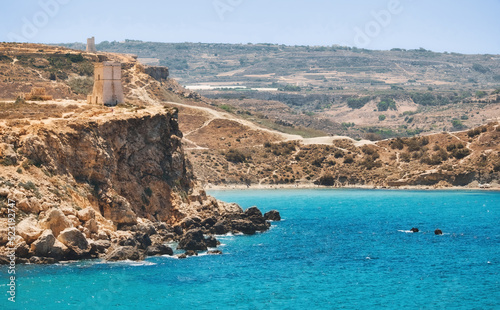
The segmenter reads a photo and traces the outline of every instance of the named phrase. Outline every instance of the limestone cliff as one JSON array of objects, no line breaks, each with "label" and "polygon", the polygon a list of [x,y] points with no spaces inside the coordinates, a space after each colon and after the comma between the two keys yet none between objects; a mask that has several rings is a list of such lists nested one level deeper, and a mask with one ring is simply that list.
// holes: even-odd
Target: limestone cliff
[{"label": "limestone cliff", "polygon": [[[63,117],[37,121],[33,120],[17,123],[0,123],[0,146],[3,166],[0,171],[1,235],[5,237],[7,224],[6,205],[9,199],[16,202],[17,218],[17,238],[15,242],[19,259],[29,259],[33,262],[51,262],[63,259],[76,259],[109,254],[111,259],[139,258],[148,253],[162,254],[165,241],[182,240],[184,233],[193,228],[202,229],[197,233],[216,233],[215,224],[219,222],[223,232],[234,230],[242,232],[264,230],[268,227],[261,214],[256,218],[254,213],[245,214],[236,204],[226,204],[206,195],[198,186],[193,176],[190,164],[185,158],[181,143],[182,134],[177,127],[177,110],[160,106],[144,108],[122,107],[111,109],[91,107],[81,104],[87,109],[78,110]],[[7,238],[0,238],[0,256],[6,251]],[[238,221],[232,224],[225,221],[224,216]],[[119,247],[131,245],[132,249],[123,249]],[[206,247],[203,237],[200,244]]]}]

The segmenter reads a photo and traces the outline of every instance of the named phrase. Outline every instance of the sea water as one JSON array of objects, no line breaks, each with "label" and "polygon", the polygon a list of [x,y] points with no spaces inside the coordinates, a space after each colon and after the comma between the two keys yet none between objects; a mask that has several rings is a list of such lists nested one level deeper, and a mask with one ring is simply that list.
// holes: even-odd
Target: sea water
[{"label": "sea water", "polygon": [[[126,262],[110,263],[91,261],[45,266],[17,266],[16,304],[7,301],[7,268],[0,267],[0,309],[284,309],[500,309],[500,193],[469,191],[321,190],[247,190],[243,191],[213,191],[209,193],[222,200],[239,203],[244,208],[256,205],[264,212],[275,208],[280,211],[283,221],[273,222],[270,231],[250,236],[220,236],[222,256],[201,255],[182,260],[169,257],[152,257],[143,262]],[[419,227],[420,233],[409,233],[411,227]],[[437,227],[443,231],[443,235],[433,234]]]}]

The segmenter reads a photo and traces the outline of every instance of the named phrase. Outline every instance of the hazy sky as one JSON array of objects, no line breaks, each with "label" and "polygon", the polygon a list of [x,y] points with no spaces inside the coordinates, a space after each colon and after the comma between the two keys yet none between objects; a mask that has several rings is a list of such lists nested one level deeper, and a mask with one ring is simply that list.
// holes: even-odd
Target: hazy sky
[{"label": "hazy sky", "polygon": [[101,0],[23,0],[19,1],[4,1],[0,15],[0,41],[38,42],[42,43],[85,42],[87,37],[95,36],[97,42],[130,39],[164,42],[270,43],[293,45],[331,45],[338,44],[372,49],[411,48],[421,47],[435,51],[500,54],[500,0],[329,0],[176,0],[109,1]]}]

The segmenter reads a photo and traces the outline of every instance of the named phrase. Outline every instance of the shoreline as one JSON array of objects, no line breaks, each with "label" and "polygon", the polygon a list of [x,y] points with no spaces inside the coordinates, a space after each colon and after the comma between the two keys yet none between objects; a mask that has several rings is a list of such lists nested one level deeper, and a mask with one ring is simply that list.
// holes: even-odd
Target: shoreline
[{"label": "shoreline", "polygon": [[440,186],[415,185],[397,186],[363,185],[331,186],[317,185],[313,183],[302,183],[300,184],[262,184],[256,185],[234,184],[219,185],[207,184],[203,184],[202,186],[205,191],[216,190],[214,191],[233,190],[270,190],[293,189],[364,189],[379,190],[383,189],[388,190],[428,190],[435,191],[439,190],[460,191],[491,191],[495,192],[500,191],[500,184],[494,184],[488,188],[484,188],[472,185],[444,187]]}]

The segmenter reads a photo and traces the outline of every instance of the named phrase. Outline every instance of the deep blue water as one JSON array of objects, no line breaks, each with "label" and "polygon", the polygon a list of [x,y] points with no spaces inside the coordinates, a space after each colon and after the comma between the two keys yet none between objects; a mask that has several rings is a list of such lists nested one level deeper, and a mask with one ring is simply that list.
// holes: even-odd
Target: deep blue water
[{"label": "deep blue water", "polygon": [[[379,309],[500,309],[500,192],[345,190],[249,190],[245,191],[212,191],[212,195],[226,201],[237,202],[245,208],[256,205],[263,211],[278,209],[285,221],[274,223],[270,231],[252,236],[221,236],[223,256],[203,256],[180,260],[164,257],[150,258],[144,263],[108,263],[82,262],[66,265],[42,266],[17,266],[18,283],[15,308],[7,301],[6,268],[1,268],[0,309]],[[417,226],[422,232],[413,234],[404,231]],[[433,233],[436,228],[442,229],[445,235],[437,236]]]}]

